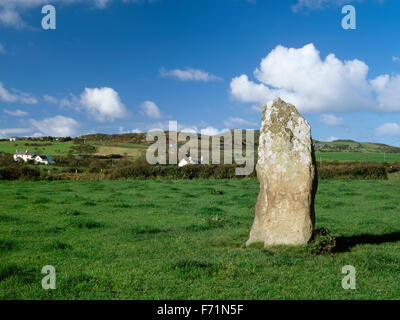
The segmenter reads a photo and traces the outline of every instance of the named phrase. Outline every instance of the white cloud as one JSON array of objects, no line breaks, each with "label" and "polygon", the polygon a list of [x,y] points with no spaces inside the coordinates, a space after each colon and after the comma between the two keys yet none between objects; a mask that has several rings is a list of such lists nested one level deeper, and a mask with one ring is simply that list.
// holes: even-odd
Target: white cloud
[{"label": "white cloud", "polygon": [[217,135],[221,132],[217,129],[213,127],[209,126],[205,128],[200,131],[202,135],[212,136]]},{"label": "white cloud", "polygon": [[[211,126],[204,125],[204,123],[197,125],[188,124],[184,124],[178,123],[178,129],[177,127],[178,132],[199,133],[205,135],[211,136],[213,135],[217,135],[229,130],[231,129],[225,128],[220,130]],[[173,127],[169,128],[169,121],[157,121],[159,122],[145,123],[137,124],[136,128],[130,131],[125,129],[124,127],[120,127],[119,130],[122,133],[143,133],[151,131],[168,131],[170,128],[172,131],[176,131]]]},{"label": "white cloud", "polygon": [[400,111],[400,75],[383,75],[371,80],[367,79],[369,67],[363,62],[357,59],[341,61],[333,54],[329,54],[323,61],[312,43],[298,49],[278,46],[267,55],[261,62],[260,67],[254,71],[254,75],[258,82],[251,81],[246,74],[233,78],[231,82],[231,93],[233,97],[242,102],[263,105],[269,101],[279,97],[295,105],[302,112],[343,112],[366,111],[387,112]]},{"label": "white cloud", "polygon": [[392,58],[393,63],[394,62],[400,62],[400,57],[394,56]]},{"label": "white cloud", "polygon": [[382,111],[393,112],[400,111],[400,75],[395,75],[391,76],[387,75],[381,75],[375,79],[370,82],[377,95],[378,106]]},{"label": "white cloud", "polygon": [[12,94],[5,88],[4,87],[2,83],[0,81],[0,98],[2,101],[9,102],[16,102],[18,100],[17,96],[16,96]]},{"label": "white cloud", "polygon": [[223,79],[205,71],[197,69],[189,68],[181,69],[165,70],[163,67],[160,71],[160,75],[163,77],[170,77],[175,78],[181,81],[204,81],[202,82],[219,81]]},{"label": "white cloud", "polygon": [[113,121],[119,118],[123,118],[127,113],[126,109],[124,105],[121,101],[118,93],[114,89],[107,87],[101,88],[85,88],[84,92],[80,95],[80,104],[98,121],[103,122],[108,120]]},{"label": "white cloud", "polygon": [[58,101],[60,107],[64,108],[74,108],[77,110],[78,110],[83,107],[80,104],[80,98],[75,95],[71,93],[69,94],[69,98],[63,98],[59,100]]},{"label": "white cloud", "polygon": [[331,142],[337,140],[338,140],[340,139],[334,136],[331,136],[327,138],[326,139],[327,142]]},{"label": "white cloud", "polygon": [[330,114],[322,114],[320,117],[320,122],[326,125],[333,126],[340,126],[344,125],[344,123],[343,119],[334,115]]},{"label": "white cloud", "polygon": [[58,104],[59,103],[58,99],[52,96],[46,94],[46,95],[43,96],[43,98],[46,102],[54,104]]},{"label": "white cloud", "polygon": [[[170,129],[174,132],[174,127],[169,128],[170,121],[159,121],[157,122],[145,123],[137,124],[137,127],[130,132],[135,133],[142,133],[152,131],[156,131],[160,130],[163,131],[167,131]],[[209,126],[203,129],[199,129],[199,126],[196,125],[180,123],[178,122],[178,126],[177,130],[180,132],[186,132],[207,134],[223,132],[229,129],[219,130]]]},{"label": "white cloud", "polygon": [[[50,3],[48,0],[0,0],[0,23],[6,26],[14,27],[19,29],[26,27],[26,23],[24,22],[22,17],[27,11]],[[81,4],[93,6],[94,8],[103,9],[107,7],[114,0],[53,0],[50,4],[56,5],[60,4],[64,5]],[[145,2],[153,2],[156,0],[122,0],[123,3],[126,3],[130,2],[134,3]]]},{"label": "white cloud", "polygon": [[4,45],[0,43],[0,54],[5,54],[6,52]]},{"label": "white cloud", "polygon": [[229,119],[224,121],[224,126],[225,126],[232,129],[234,128],[239,129],[252,128],[258,126],[258,123],[248,121],[244,119],[237,117],[229,117]]},{"label": "white cloud", "polygon": [[21,110],[18,110],[18,109],[14,111],[6,110],[8,109],[3,109],[4,112],[9,115],[14,116],[20,117],[25,116],[29,115],[28,114],[28,113]]},{"label": "white cloud", "polygon": [[161,117],[161,113],[158,107],[154,102],[150,101],[145,101],[145,102],[141,104],[141,113],[148,117],[152,119],[160,119]]},{"label": "white cloud", "polygon": [[381,125],[375,129],[375,134],[378,136],[400,136],[400,126],[396,123],[392,123],[388,122]]},{"label": "white cloud", "polygon": [[8,136],[19,134],[23,134],[30,133],[32,130],[29,128],[6,128],[4,129],[0,129],[0,139],[4,139],[10,137]]},{"label": "white cloud", "polygon": [[48,118],[38,121],[39,120],[30,119],[30,123],[35,129],[39,131],[39,133],[45,136],[50,136],[61,137],[74,136],[77,134],[77,130],[79,126],[78,122],[71,118],[66,117],[59,115],[55,117]]},{"label": "white cloud", "polygon": [[31,95],[33,94],[23,92],[19,90],[15,89],[12,89],[13,92],[11,92],[3,86],[3,85],[0,81],[0,100],[7,102],[19,102],[27,104],[37,104],[38,102],[36,98]]},{"label": "white cloud", "polygon": [[14,9],[6,7],[1,6],[0,13],[0,23],[7,26],[12,26],[19,29],[25,26],[25,24],[22,19],[19,13]]},{"label": "white cloud", "polygon": [[104,8],[113,0],[94,0],[95,4],[98,8]]},{"label": "white cloud", "polygon": [[131,130],[127,130],[122,126],[120,126],[119,129],[118,128],[120,134],[136,133],[141,133],[144,132],[140,130],[136,128],[136,129]]},{"label": "white cloud", "polygon": [[[364,0],[298,0],[296,4],[292,6],[292,11],[296,12],[307,9],[308,10],[318,10],[326,8],[331,6],[335,6],[336,7],[351,3],[352,2],[361,2]],[[378,0],[381,1],[383,0]]]}]

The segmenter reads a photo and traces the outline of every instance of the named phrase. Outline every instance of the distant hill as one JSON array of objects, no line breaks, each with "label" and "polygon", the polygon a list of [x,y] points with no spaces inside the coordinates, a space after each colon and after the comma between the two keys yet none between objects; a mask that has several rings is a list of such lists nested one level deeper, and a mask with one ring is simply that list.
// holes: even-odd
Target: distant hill
[{"label": "distant hill", "polygon": [[316,140],[313,140],[315,151],[325,152],[332,151],[344,152],[345,151],[350,152],[373,153],[400,153],[400,148],[380,143],[363,142],[359,142],[352,140],[336,140],[329,142],[320,141]]},{"label": "distant hill", "polygon": [[146,133],[128,133],[126,134],[93,134],[83,135],[79,137],[79,139],[83,139],[89,141],[116,142],[129,142],[139,144],[147,144],[146,139]]},{"label": "distant hill", "polygon": [[[400,153],[400,148],[380,143],[360,142],[348,139],[341,140],[337,140],[329,142],[316,140],[313,140],[315,151],[324,152],[349,152],[372,153]],[[153,142],[146,142],[146,133],[128,133],[126,134],[92,134],[81,136],[78,138],[94,142],[108,142],[131,143],[148,145]],[[260,130],[255,130],[254,138],[255,142],[255,146],[257,149],[260,134]],[[169,137],[167,131],[167,143],[169,143]],[[198,133],[198,137],[200,141],[200,136]],[[220,147],[224,147],[222,143]],[[245,134],[244,139],[245,141]]]}]

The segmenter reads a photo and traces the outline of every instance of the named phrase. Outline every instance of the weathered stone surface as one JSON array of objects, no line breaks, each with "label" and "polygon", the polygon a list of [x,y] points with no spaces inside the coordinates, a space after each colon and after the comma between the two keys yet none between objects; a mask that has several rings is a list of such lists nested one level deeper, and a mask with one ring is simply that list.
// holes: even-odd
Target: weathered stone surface
[{"label": "weathered stone surface", "polygon": [[264,106],[263,110],[258,153],[257,174],[260,184],[260,190],[256,206],[255,218],[247,245],[256,242],[264,242],[264,246],[279,245],[297,245],[306,244],[312,236],[315,218],[314,211],[314,199],[317,187],[317,179],[314,152],[312,148],[311,129],[307,121],[299,114],[294,105],[288,104],[278,98]]}]

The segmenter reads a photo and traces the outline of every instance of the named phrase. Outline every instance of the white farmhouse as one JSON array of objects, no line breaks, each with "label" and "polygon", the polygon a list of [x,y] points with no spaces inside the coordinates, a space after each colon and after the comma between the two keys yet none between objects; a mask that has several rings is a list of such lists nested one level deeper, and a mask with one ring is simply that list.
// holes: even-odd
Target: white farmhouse
[{"label": "white farmhouse", "polygon": [[203,157],[201,157],[201,160],[196,160],[191,157],[185,157],[179,162],[178,166],[181,167],[191,164],[191,165],[195,165],[204,164],[203,161]]},{"label": "white farmhouse", "polygon": [[18,151],[13,155],[14,161],[20,161],[27,162],[30,160],[34,161],[35,164],[46,164],[46,165],[54,163],[54,159],[50,156],[42,155],[37,155],[34,153],[28,152],[28,149],[24,152]]},{"label": "white farmhouse", "polygon": [[11,142],[19,140],[19,138],[15,136],[11,136],[13,137],[10,137],[9,141]]},{"label": "white farmhouse", "polygon": [[37,155],[34,159],[35,164],[46,164],[46,165],[48,164],[48,160],[46,156],[41,155]]},{"label": "white farmhouse", "polygon": [[34,159],[35,163],[38,164],[44,164],[46,165],[55,163],[51,156],[41,155],[37,155]]},{"label": "white farmhouse", "polygon": [[27,162],[29,160],[35,160],[33,159],[37,156],[36,155],[35,153],[28,152],[28,150],[24,151],[26,152],[19,151],[15,151],[17,152],[13,155],[14,161],[20,161]]}]

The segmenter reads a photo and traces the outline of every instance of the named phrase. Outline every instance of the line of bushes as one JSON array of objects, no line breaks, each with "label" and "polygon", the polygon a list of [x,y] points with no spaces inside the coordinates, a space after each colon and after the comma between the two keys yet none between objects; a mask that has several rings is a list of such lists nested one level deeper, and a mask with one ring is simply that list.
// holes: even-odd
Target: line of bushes
[{"label": "line of bushes", "polygon": [[0,168],[0,180],[22,180],[26,181],[31,180],[40,180],[44,178],[45,178],[45,174],[43,172],[36,168],[24,167],[3,167],[5,168]]},{"label": "line of bushes", "polygon": [[[153,166],[140,164],[142,165],[132,165],[101,170],[91,170],[79,171],[71,170],[71,172],[52,170],[46,171],[28,167],[23,165],[6,167],[0,168],[0,180],[109,180],[132,179],[221,179],[246,178],[256,179],[256,170],[249,176],[236,176],[236,165],[189,165],[181,168],[175,165]],[[353,179],[364,180],[379,179],[383,180],[388,178],[388,173],[393,172],[400,171],[400,163],[396,164],[374,163],[323,162],[322,164],[318,163],[318,178],[322,180],[335,179]]]},{"label": "line of bushes", "polygon": [[[119,179],[127,179],[131,178],[138,179],[158,179],[162,178],[171,179],[220,179],[243,178],[256,178],[256,174],[255,169],[250,176],[237,176],[235,171],[236,165],[189,165],[181,168],[174,166],[132,166],[114,169],[108,171],[107,178],[112,180]],[[341,163],[325,164],[317,166],[318,179],[324,180],[331,179],[348,179],[369,180],[374,179],[383,180],[388,178],[387,172],[400,171],[400,166],[395,170],[382,164],[376,163]]]},{"label": "line of bushes", "polygon": [[[158,179],[162,178],[171,179],[197,179],[195,178],[204,179],[223,179],[240,178],[244,176],[237,176],[235,171],[236,167],[235,165],[188,165],[183,167],[179,167],[176,165],[154,166],[133,166],[118,168],[109,171],[108,178],[112,180],[119,179],[133,178],[142,179]],[[255,178],[255,172],[254,172],[248,177]]]},{"label": "line of bushes", "polygon": [[327,162],[319,163],[317,168],[318,174],[318,178],[322,180],[337,179],[347,179],[370,180],[383,180],[388,178],[388,173],[391,172],[400,171],[400,165],[391,165],[384,163],[374,163],[352,162],[343,162],[333,161],[331,162]]}]

